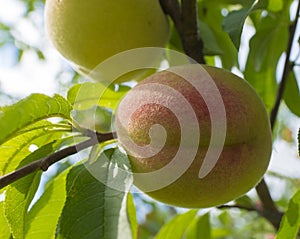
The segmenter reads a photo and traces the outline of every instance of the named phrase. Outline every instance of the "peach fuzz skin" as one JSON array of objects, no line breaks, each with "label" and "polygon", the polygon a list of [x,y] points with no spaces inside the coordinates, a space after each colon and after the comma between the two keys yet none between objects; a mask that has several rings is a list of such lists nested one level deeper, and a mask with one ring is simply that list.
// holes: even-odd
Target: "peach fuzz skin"
[{"label": "peach fuzz skin", "polygon": [[[152,75],[141,82],[126,95],[119,105],[116,116],[116,128],[120,145],[128,152],[133,172],[138,173],[152,172],[168,164],[174,158],[180,143],[180,124],[169,108],[155,104],[144,104],[131,115],[126,115],[131,102],[144,102],[146,97],[151,97],[151,95],[160,95],[154,92],[142,95],[136,94],[140,87],[154,82],[172,87],[186,98],[192,107],[197,117],[201,134],[196,156],[187,170],[177,180],[163,188],[145,193],[153,198],[164,203],[185,208],[203,208],[221,205],[237,198],[246,193],[259,182],[267,169],[271,155],[272,145],[270,126],[267,113],[261,100],[252,87],[244,80],[226,70],[203,65],[203,69],[209,74],[218,88],[223,101],[226,113],[226,121],[227,130],[223,149],[216,164],[206,177],[199,179],[198,174],[210,142],[211,130],[211,124],[209,111],[203,99],[199,93],[191,84],[175,74],[167,70]],[[137,145],[144,146],[150,143],[149,130],[153,124],[161,124],[167,132],[167,139],[161,151],[152,157],[146,158],[131,156],[132,152],[127,148],[124,129]],[[197,74],[193,77],[202,77],[192,70],[200,65],[186,65],[176,67],[176,71],[188,74]],[[135,177],[134,183],[142,192],[145,182],[139,178]],[[124,116],[129,117],[129,123],[125,127],[121,123]],[[203,87],[207,87],[200,78],[199,83]],[[179,107],[184,107],[180,102],[176,102]],[[181,158],[183,164],[186,158]],[[189,146],[187,141],[187,150]]]}]

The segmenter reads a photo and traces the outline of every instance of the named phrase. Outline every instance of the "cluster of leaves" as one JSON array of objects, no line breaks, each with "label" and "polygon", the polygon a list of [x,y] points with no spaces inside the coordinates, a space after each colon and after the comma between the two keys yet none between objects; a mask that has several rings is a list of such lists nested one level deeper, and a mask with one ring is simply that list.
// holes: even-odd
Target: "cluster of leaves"
[{"label": "cluster of leaves", "polygon": [[[0,192],[5,199],[0,202],[0,239],[17,238],[122,238],[241,238],[262,238],[268,235],[275,235],[275,229],[255,212],[219,210],[213,211],[187,210],[182,213],[177,209],[169,207],[165,210],[139,195],[133,195],[127,190],[120,191],[109,186],[108,180],[125,181],[118,169],[130,170],[128,159],[112,142],[92,146],[91,150],[84,152],[85,159],[76,163],[56,165],[57,173],[49,178],[39,171],[30,174],[4,188]],[[39,94],[32,95],[10,106],[0,108],[0,176],[6,175],[31,163],[44,158],[64,148],[84,141],[89,136],[85,130],[95,130],[102,133],[111,131],[111,121],[118,102],[131,88],[123,85],[115,89],[107,88],[99,83],[76,84],[68,91],[66,99],[58,94],[52,97]],[[293,0],[260,1],[235,0],[197,0],[199,29],[204,46],[205,59],[208,64],[215,65],[220,61],[224,68],[239,70],[258,92],[270,112],[276,100],[278,73],[279,59],[285,54],[290,34],[290,8]],[[295,238],[300,220],[300,195],[298,191],[294,196],[277,202],[286,211],[277,238]],[[295,71],[290,69],[283,98],[291,112],[299,116],[300,95]],[[250,37],[249,52],[239,55],[239,49],[244,48],[241,38],[245,24],[256,32]],[[142,200],[144,204],[150,204],[150,210],[143,222],[137,223],[136,214],[140,210],[134,207],[134,200]],[[173,25],[168,48],[182,51],[182,46],[176,29]],[[243,208],[255,208],[257,202],[255,198],[244,197],[235,202]],[[27,7],[27,15],[42,5],[44,1],[23,1]],[[11,27],[1,24],[0,31],[6,32],[8,38],[3,40],[3,44],[11,41],[15,42],[15,38],[11,33]],[[293,191],[299,187],[299,183],[286,178],[291,183]],[[102,176],[100,181],[93,176],[92,171]],[[37,54],[43,59],[42,51],[37,50]],[[131,186],[131,180],[127,181],[126,189]],[[292,66],[299,65],[296,58]],[[247,59],[244,65],[240,58]]]},{"label": "cluster of leaves", "polygon": [[[95,238],[95,236],[103,238],[117,238],[120,233],[128,238],[132,237],[133,227],[136,223],[135,212],[131,196],[125,191],[114,190],[107,186],[105,181],[100,182],[90,174],[87,164],[79,163],[66,168],[53,177],[47,179],[47,183],[42,189],[42,193],[35,203],[32,202],[40,184],[42,174],[39,170],[5,187],[5,201],[1,202],[0,231],[0,238],[25,238],[52,238],[55,234],[59,238]],[[49,155],[56,151],[69,145],[84,140],[84,135],[72,127],[73,122],[81,123],[82,117],[72,119],[72,114],[76,116],[87,107],[91,105],[98,105],[99,107],[95,114],[103,113],[107,116],[106,107],[114,108],[118,100],[128,91],[128,87],[120,87],[118,92],[106,88],[98,83],[87,83],[83,85],[76,85],[70,89],[67,100],[58,94],[51,97],[40,94],[33,94],[13,105],[0,108],[0,126],[1,130],[0,145],[1,156],[0,163],[0,175],[4,175],[10,172]],[[105,150],[101,150],[95,155],[98,146],[94,146],[93,154],[86,157],[99,159],[90,166],[100,174],[104,180],[109,180],[110,169],[116,167],[121,168],[126,166],[126,169],[130,168],[127,157],[114,147]],[[111,123],[111,118],[105,117],[99,127]],[[97,94],[102,89],[106,89],[100,101]],[[97,162],[106,162],[106,165],[98,165]],[[83,94],[89,98],[82,98]],[[89,222],[87,225],[82,222]]]}]

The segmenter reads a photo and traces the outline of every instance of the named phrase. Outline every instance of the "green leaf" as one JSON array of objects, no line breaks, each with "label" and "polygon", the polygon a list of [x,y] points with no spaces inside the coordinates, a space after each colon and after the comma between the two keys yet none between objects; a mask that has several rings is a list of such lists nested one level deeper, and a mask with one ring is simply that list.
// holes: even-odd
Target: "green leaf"
[{"label": "green leaf", "polygon": [[284,11],[265,16],[256,15],[257,19],[255,21],[256,33],[252,38],[250,42],[250,49],[244,73],[245,79],[253,86],[260,96],[268,109],[270,111],[274,104],[277,89],[276,74],[277,65],[280,57],[285,50],[288,38],[290,21],[289,16],[289,7],[290,1],[286,1]]},{"label": "green leaf", "polygon": [[186,232],[187,228],[190,224],[195,218],[197,214],[198,210],[191,210],[187,212],[179,215],[173,218],[170,222],[163,226],[159,232],[156,236],[155,239],[181,239],[185,232]]},{"label": "green leaf", "polygon": [[244,8],[230,12],[224,19],[223,22],[223,27],[224,31],[228,33],[237,50],[238,49],[239,49],[241,37],[242,32],[245,21],[249,14],[256,10],[266,8],[268,4],[268,0],[259,0],[258,2],[254,1],[254,3],[248,8]]},{"label": "green leaf", "polygon": [[102,106],[103,107],[110,108],[114,110],[117,106],[122,97],[132,88],[120,84],[116,90],[108,87],[98,82],[94,83],[88,82],[87,83],[79,84],[73,86],[68,92],[67,100],[73,105],[75,110],[83,110],[88,109],[96,105]]},{"label": "green leaf", "polygon": [[[199,20],[198,23],[199,24],[200,36],[202,40],[204,45],[204,49],[203,50],[205,55],[210,56],[219,55],[224,54],[222,50],[219,46],[216,38],[215,37],[214,32],[210,29],[209,25],[204,22],[201,20]],[[170,38],[168,42],[168,49],[172,49],[177,51],[184,52],[179,34],[173,23],[171,23],[171,31]],[[167,49],[167,53],[168,55],[168,51]],[[168,59],[170,58],[169,56]]]},{"label": "green leaf", "polygon": [[[218,0],[203,0],[201,1],[197,1],[198,5],[198,15],[199,21],[205,23],[209,28],[212,32],[216,41],[222,52],[220,58],[222,62],[222,66],[227,69],[231,69],[234,66],[238,66],[238,53],[228,34],[223,30],[222,25],[223,18],[222,11],[229,6]],[[201,38],[205,36],[202,36],[200,31]]]},{"label": "green leaf", "polygon": [[26,238],[31,239],[51,238],[55,238],[56,229],[60,216],[66,200],[66,178],[71,168],[68,168],[57,176],[52,179],[47,184],[45,188],[44,192],[37,202],[36,202],[28,213],[26,223]]},{"label": "green leaf", "polygon": [[218,216],[218,218],[221,224],[222,225],[226,227],[228,227],[229,224],[230,226],[233,222],[233,219],[231,215],[230,215],[228,211],[224,210],[226,211],[222,211]]},{"label": "green leaf", "polygon": [[252,201],[250,197],[246,195],[244,195],[240,197],[235,200],[235,204],[241,206],[249,207],[249,208],[253,207],[253,205]]},{"label": "green leaf", "polygon": [[12,234],[15,239],[24,239],[26,217],[28,208],[31,202],[38,187],[40,180],[41,172],[37,172],[29,175],[21,179],[12,185],[8,187],[6,193],[5,204],[5,212]]},{"label": "green leaf", "polygon": [[23,159],[31,153],[30,149],[30,145],[34,145],[39,147],[52,141],[61,138],[63,134],[67,129],[63,129],[53,124],[46,120],[42,120],[29,126],[18,132],[16,136],[13,138],[0,145],[0,175],[3,175],[12,171],[16,168]]},{"label": "green leaf", "polygon": [[219,2],[221,2],[225,4],[232,5],[238,4],[244,6],[249,7],[253,4],[253,0],[219,0]]},{"label": "green leaf", "polygon": [[288,76],[284,92],[284,94],[283,98],[286,104],[290,110],[291,112],[300,117],[300,91],[297,83],[296,76],[294,71],[291,71]]},{"label": "green leaf", "polygon": [[71,105],[62,97],[58,95],[51,97],[45,95],[39,94],[33,94],[18,102],[13,105],[1,108],[0,109],[0,144],[1,144],[10,138],[14,136],[14,134],[23,128],[40,120],[52,117],[61,117],[66,119],[70,118]]},{"label": "green leaf", "polygon": [[134,204],[134,200],[132,194],[130,193],[128,193],[127,202],[127,210],[128,218],[130,223],[132,234],[132,239],[137,239],[138,231],[138,222],[136,216],[136,209]]},{"label": "green leaf", "polygon": [[214,228],[211,230],[212,238],[228,238],[232,235],[232,231],[230,229],[224,228]]},{"label": "green leaf", "polygon": [[149,200],[145,199],[143,195],[140,196],[140,194],[136,194],[137,202],[142,201],[142,203],[146,204],[147,208],[149,208],[145,216],[145,220],[141,221],[139,225],[138,232],[139,238],[146,238],[153,239],[155,236],[159,231],[163,225],[164,225],[172,219],[177,213],[176,209],[172,207],[161,207],[161,205]]},{"label": "green leaf", "polygon": [[11,238],[11,234],[9,226],[7,222],[7,220],[4,213],[4,202],[2,202],[4,201],[0,202],[0,239],[7,239]]},{"label": "green leaf", "polygon": [[34,49],[40,61],[41,60],[45,60],[46,59],[45,56],[42,51],[38,49]]},{"label": "green leaf", "polygon": [[275,12],[281,11],[284,5],[283,0],[269,0],[268,9],[269,10]]},{"label": "green leaf", "polygon": [[199,27],[201,38],[204,44],[204,48],[203,50],[205,55],[222,55],[223,53],[222,49],[218,46],[220,45],[218,44],[214,34],[210,28],[205,22],[201,21],[199,21]]},{"label": "green leaf", "polygon": [[224,31],[228,33],[236,49],[239,49],[240,45],[241,36],[245,20],[251,11],[248,10],[250,9],[239,9],[241,10],[236,10],[231,12],[224,18],[223,23],[223,27]]},{"label": "green leaf", "polygon": [[[71,170],[67,178],[67,200],[62,213],[58,230],[57,238],[64,239],[70,238],[75,239],[82,239],[86,238],[90,239],[107,238],[107,239],[114,238],[136,238],[132,231],[130,223],[133,220],[128,218],[127,207],[127,191],[117,190],[107,186],[116,183],[125,184],[125,189],[129,187],[128,183],[124,182],[122,177],[119,179],[119,172],[123,170],[128,170],[129,163],[126,155],[122,154],[118,149],[110,149],[102,152],[97,161],[90,164],[80,165]],[[123,161],[127,161],[127,166],[120,169],[119,166],[123,165]],[[99,175],[100,178],[94,178]]]},{"label": "green leaf", "polygon": [[91,108],[84,110],[74,110],[71,112],[71,116],[76,125],[77,125],[81,128],[93,130],[94,131],[103,133],[112,132],[112,118],[113,120],[112,110],[107,108],[101,107],[97,105],[96,105]]},{"label": "green leaf", "polygon": [[[41,175],[41,171],[37,171],[31,174],[30,174],[15,182],[9,186],[6,192],[5,203],[5,212],[13,235],[15,239],[23,239],[25,232],[25,224],[27,213],[28,208],[34,196],[39,185]],[[56,142],[52,142],[38,149],[31,154],[26,157],[20,164],[17,168],[20,168],[32,162],[48,155],[54,152],[57,147]]]},{"label": "green leaf", "polygon": [[211,232],[210,217],[209,213],[207,213],[195,219],[191,222],[187,229],[186,236],[185,234],[185,239],[196,239],[194,238],[201,239],[211,239]]},{"label": "green leaf", "polygon": [[287,211],[285,213],[281,221],[280,228],[276,237],[276,239],[296,238],[297,233],[299,229],[300,221],[300,191],[298,191],[290,200]]},{"label": "green leaf", "polygon": [[169,49],[177,50],[178,51],[183,52],[183,49],[181,40],[178,32],[173,22],[170,22],[170,28],[171,28],[170,32],[170,36],[167,47]]}]

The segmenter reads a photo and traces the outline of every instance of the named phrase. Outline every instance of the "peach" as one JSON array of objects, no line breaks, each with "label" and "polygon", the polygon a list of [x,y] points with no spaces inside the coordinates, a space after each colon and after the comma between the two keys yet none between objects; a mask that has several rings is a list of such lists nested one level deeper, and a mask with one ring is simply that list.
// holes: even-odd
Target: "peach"
[{"label": "peach", "polygon": [[[76,70],[84,74],[94,73],[96,67],[101,63],[119,53],[137,48],[148,47],[164,47],[168,41],[170,28],[168,20],[162,9],[158,0],[134,0],[126,1],[114,0],[110,1],[104,0],[47,0],[45,7],[45,26],[49,38],[56,49],[69,61]],[[134,72],[128,73],[118,78],[118,82],[128,81],[137,76],[146,74],[146,72],[137,70]],[[146,58],[140,57],[148,61],[148,65],[155,66],[162,56],[154,54]],[[110,75],[103,75],[103,72],[98,72],[97,80],[105,81],[109,81]],[[120,63],[109,66],[113,69],[120,67]],[[99,74],[102,76],[100,80]]]},{"label": "peach", "polygon": [[204,65],[193,64],[174,67],[151,75],[136,86],[123,98],[119,105],[116,115],[116,129],[119,143],[128,153],[133,172],[134,183],[139,189],[158,201],[171,205],[188,208],[202,208],[220,205],[235,199],[246,193],[258,183],[266,171],[269,163],[272,146],[271,131],[267,112],[263,103],[253,88],[243,79],[226,70]]}]

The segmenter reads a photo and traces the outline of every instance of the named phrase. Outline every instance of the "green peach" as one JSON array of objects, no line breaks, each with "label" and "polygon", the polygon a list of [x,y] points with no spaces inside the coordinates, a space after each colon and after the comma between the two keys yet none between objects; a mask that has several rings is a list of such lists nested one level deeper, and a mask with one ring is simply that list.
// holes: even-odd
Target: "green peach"
[{"label": "green peach", "polygon": [[[202,208],[220,205],[235,199],[245,194],[260,181],[267,169],[272,151],[272,143],[270,126],[267,112],[263,103],[255,91],[246,81],[226,70],[214,67],[203,65],[203,69],[207,72],[215,84],[223,102],[226,115],[226,134],[221,152],[212,170],[203,177],[199,177],[199,172],[209,147],[212,134],[211,114],[214,109],[209,109],[204,99],[194,86],[173,71],[192,76],[203,92],[214,94],[202,78],[204,74],[199,74],[194,69],[200,65],[185,65],[172,68],[152,75],[141,82],[124,97],[119,106],[116,115],[116,127],[119,143],[128,153],[134,174],[134,183],[141,191],[145,191],[151,197],[167,204],[188,208]],[[172,110],[156,103],[149,103],[152,97],[172,100],[178,108],[186,107],[182,101],[162,93],[158,86],[157,91],[142,94],[138,91],[154,84],[158,84],[162,87],[171,87],[185,98],[195,113],[200,131],[200,140],[196,150],[196,155],[187,170],[174,181],[164,187],[151,191],[145,190],[149,182],[142,179],[138,174],[158,172],[172,161],[178,151],[180,144],[184,143],[187,156],[192,146],[187,142],[181,142],[181,127],[180,122]],[[155,137],[153,133],[149,135],[152,126],[160,124],[164,128],[167,136],[163,146],[154,156],[144,157],[138,152],[133,152],[132,148],[128,143],[128,137],[140,148],[148,149],[147,147]],[[132,104],[141,106],[133,112],[131,108]],[[163,180],[164,176],[158,173],[156,181]],[[196,125],[188,124],[192,133]],[[182,156],[181,160],[183,167],[187,158]]]},{"label": "green peach", "polygon": [[[169,24],[166,16],[163,12],[161,8],[158,0],[132,0],[124,1],[116,0],[112,1],[102,0],[47,0],[45,7],[45,25],[49,38],[58,51],[68,60],[72,63],[77,70],[85,74],[89,74],[96,66],[105,60],[121,52],[137,48],[148,47],[164,47],[167,42],[169,35]],[[133,78],[137,75],[142,74],[143,70],[136,70],[135,73],[129,73],[117,80],[120,82]],[[148,56],[149,67],[156,64],[160,56]],[[118,64],[111,67],[118,68]]]}]

